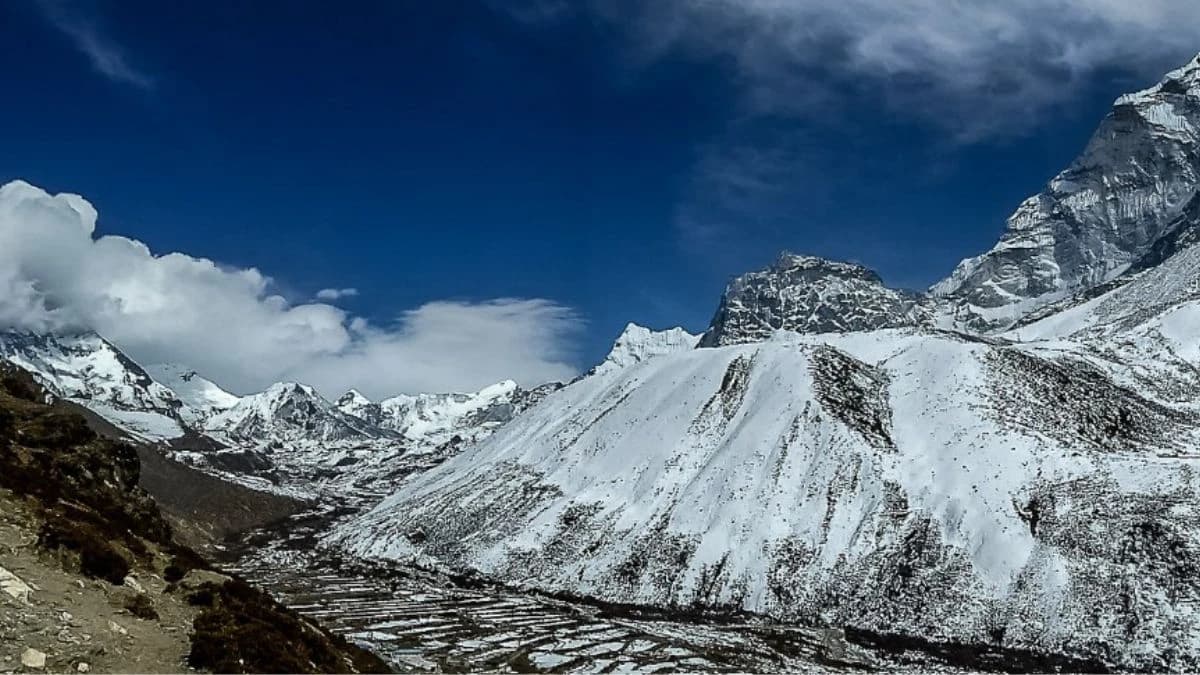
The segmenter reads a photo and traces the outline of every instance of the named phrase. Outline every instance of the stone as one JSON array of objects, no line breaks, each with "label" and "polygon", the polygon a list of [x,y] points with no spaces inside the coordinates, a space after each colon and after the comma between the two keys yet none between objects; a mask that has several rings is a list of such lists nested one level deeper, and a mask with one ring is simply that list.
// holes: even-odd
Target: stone
[{"label": "stone", "polygon": [[128,635],[128,630],[116,622],[109,619],[108,624],[108,628],[110,631],[119,635]]},{"label": "stone", "polygon": [[231,580],[229,576],[208,570],[192,569],[179,581],[179,587],[187,591],[195,590],[208,583],[219,586]]},{"label": "stone", "polygon": [[90,664],[83,662],[79,662],[76,667],[76,671],[79,673],[88,673],[90,670]]},{"label": "stone", "polygon": [[28,648],[21,654],[21,662],[24,667],[31,668],[41,669],[45,668],[47,656],[44,652],[32,648]]},{"label": "stone", "polygon": [[30,595],[34,588],[6,569],[0,566],[0,590],[19,601],[28,604],[30,600]]},{"label": "stone", "polygon": [[140,594],[145,593],[145,589],[135,577],[131,574],[126,576],[123,581],[124,586],[131,589]]}]

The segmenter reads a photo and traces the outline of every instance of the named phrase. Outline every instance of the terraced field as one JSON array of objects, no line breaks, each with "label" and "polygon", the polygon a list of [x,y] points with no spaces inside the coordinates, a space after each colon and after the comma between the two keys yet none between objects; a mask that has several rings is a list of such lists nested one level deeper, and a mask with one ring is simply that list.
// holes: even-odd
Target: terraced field
[{"label": "terraced field", "polygon": [[895,669],[897,662],[846,642],[838,631],[787,628],[747,622],[693,622],[664,619],[492,588],[467,588],[417,570],[354,568],[310,552],[311,531],[320,519],[307,522],[302,517],[291,523],[286,537],[269,540],[256,536],[227,567],[268,589],[285,604],[376,650],[402,672],[455,671],[560,672],[715,672]]}]

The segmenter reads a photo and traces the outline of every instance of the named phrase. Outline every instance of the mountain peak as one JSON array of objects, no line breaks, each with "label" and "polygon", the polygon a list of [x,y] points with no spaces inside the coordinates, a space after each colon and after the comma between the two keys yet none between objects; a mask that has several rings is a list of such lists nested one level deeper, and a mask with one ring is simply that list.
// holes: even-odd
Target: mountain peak
[{"label": "mountain peak", "polygon": [[679,327],[656,331],[631,322],[627,324],[603,362],[592,370],[592,374],[610,372],[657,356],[695,348],[700,336],[691,334]]},{"label": "mountain peak", "polygon": [[1008,220],[1006,232],[990,251],[962,261],[949,277],[930,288],[933,294],[950,298],[956,306],[957,322],[972,330],[987,331],[1006,328],[1031,312],[1116,278],[1152,249],[1174,224],[1200,186],[1200,56],[1166,76],[1153,87],[1118,98],[1079,157],[1035,195],[1022,202]]},{"label": "mountain peak", "polygon": [[373,403],[372,401],[356,389],[351,388],[336,400],[335,404],[339,407],[352,405],[355,406],[369,405]]},{"label": "mountain peak", "polygon": [[798,254],[783,250],[768,269],[778,273],[803,274],[815,278],[819,276],[833,276],[845,278],[857,278],[877,284],[883,285],[883,280],[875,271],[855,262],[834,260],[810,255]]},{"label": "mountain peak", "polygon": [[806,333],[847,332],[919,325],[928,319],[929,311],[924,298],[916,294],[886,287],[878,274],[862,265],[784,252],[766,269],[736,277],[726,288],[715,316],[700,343],[702,348],[758,341],[768,338],[776,329]]},{"label": "mountain peak", "polygon": [[1167,73],[1157,84],[1143,90],[1122,95],[1115,100],[1114,106],[1136,105],[1154,102],[1158,97],[1166,95],[1188,95],[1195,96],[1200,95],[1200,53],[1183,66]]}]

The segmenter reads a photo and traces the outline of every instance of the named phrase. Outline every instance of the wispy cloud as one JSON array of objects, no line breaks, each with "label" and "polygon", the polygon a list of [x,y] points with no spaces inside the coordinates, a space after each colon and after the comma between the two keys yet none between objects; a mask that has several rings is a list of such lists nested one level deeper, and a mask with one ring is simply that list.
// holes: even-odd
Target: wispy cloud
[{"label": "wispy cloud", "polygon": [[644,60],[680,54],[730,65],[743,90],[746,114],[836,116],[844,103],[872,99],[891,114],[942,126],[965,143],[1024,131],[1039,122],[1042,112],[1070,101],[1096,73],[1117,71],[1149,79],[1189,59],[1200,47],[1200,4],[1192,0],[955,0],[838,0],[668,0],[639,4],[624,0],[593,0],[585,3],[593,13],[624,28]]},{"label": "wispy cloud", "polygon": [[[1029,133],[1074,101],[1101,78],[1121,77],[1131,90],[1154,83],[1159,75],[1188,61],[1200,47],[1200,1],[1183,0],[744,0],[578,0],[572,10],[610,26],[626,41],[629,64],[633,71],[669,58],[713,64],[715,73],[727,73],[741,93],[727,131],[699,146],[692,182],[681,197],[676,219],[685,244],[720,249],[752,232],[767,236],[778,235],[788,222],[794,226],[830,179],[822,173],[822,162],[840,160],[821,155],[810,139],[824,130],[849,139],[863,120],[884,120],[907,129],[926,129],[943,141],[930,154],[947,154],[962,146],[994,142]],[[522,21],[538,16],[542,0],[512,0]],[[563,20],[562,13],[546,12],[546,27]]]},{"label": "wispy cloud", "polygon": [[95,70],[111,80],[145,89],[153,88],[154,78],[131,64],[125,54],[124,49],[103,32],[98,18],[63,0],[35,0],[35,4],[47,21],[69,38],[77,49],[88,58]]},{"label": "wispy cloud", "polygon": [[357,288],[326,288],[318,291],[315,295],[315,300],[326,301],[334,301],[345,298],[354,297],[360,293]]}]

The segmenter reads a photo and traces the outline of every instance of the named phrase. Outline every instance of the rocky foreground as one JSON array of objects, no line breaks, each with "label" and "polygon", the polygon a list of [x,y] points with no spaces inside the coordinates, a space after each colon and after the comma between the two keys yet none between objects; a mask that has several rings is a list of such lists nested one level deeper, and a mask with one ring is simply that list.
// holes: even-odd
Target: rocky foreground
[{"label": "rocky foreground", "polygon": [[288,610],[242,580],[219,572],[197,553],[180,543],[153,499],[138,486],[141,466],[135,448],[99,437],[79,414],[44,404],[46,394],[25,371],[0,365],[0,543],[0,671],[101,672],[387,672],[387,665],[377,657]]}]

